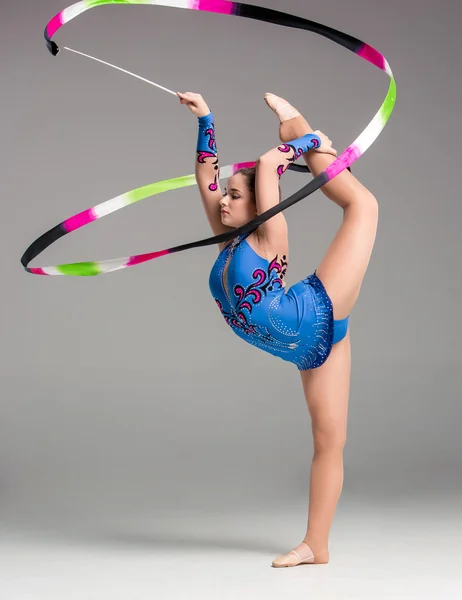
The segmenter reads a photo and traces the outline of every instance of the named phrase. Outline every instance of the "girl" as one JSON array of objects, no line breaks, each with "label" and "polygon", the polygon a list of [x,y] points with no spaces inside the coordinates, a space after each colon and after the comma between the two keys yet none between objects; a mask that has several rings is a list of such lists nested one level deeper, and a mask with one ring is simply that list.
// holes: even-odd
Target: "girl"
[{"label": "girl", "polygon": [[[274,567],[294,566],[306,563],[329,563],[328,538],[335,510],[343,485],[343,449],[346,441],[348,404],[350,381],[350,336],[347,319],[356,302],[375,242],[379,208],[375,197],[349,171],[345,170],[321,188],[325,195],[343,209],[343,221],[319,266],[315,272],[286,290],[284,279],[288,263],[288,240],[287,223],[281,211],[251,233],[219,245],[219,254],[211,270],[209,281],[210,290],[226,322],[237,335],[249,343],[297,366],[311,419],[314,447],[310,479],[308,527],[303,540],[295,549],[271,562]],[[279,179],[291,163],[302,155],[312,174],[316,176],[333,162],[337,153],[328,137],[318,130],[314,132],[295,107],[273,94],[265,94],[265,101],[280,119],[279,134],[282,144],[268,151],[259,158],[254,168],[239,169],[227,181],[227,187],[222,195],[219,182],[219,166],[213,114],[200,94],[177,92],[181,104],[185,104],[198,119],[198,133],[195,173],[204,208],[214,234],[218,235],[242,226],[280,201]]]}]

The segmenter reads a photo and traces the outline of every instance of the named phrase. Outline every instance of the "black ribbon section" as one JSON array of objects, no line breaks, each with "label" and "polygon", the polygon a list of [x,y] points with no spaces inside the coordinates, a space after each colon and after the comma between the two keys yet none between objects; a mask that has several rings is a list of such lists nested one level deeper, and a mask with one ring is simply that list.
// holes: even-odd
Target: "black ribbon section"
[{"label": "black ribbon section", "polygon": [[[316,178],[285,200],[274,206],[246,224],[229,232],[201,240],[174,247],[168,249],[169,254],[193,248],[206,246],[221,243],[235,238],[242,235],[246,235],[251,233],[260,225],[268,220],[275,215],[303,199],[317,190],[329,181],[327,174],[322,171]],[[291,168],[297,165],[289,165],[289,169],[294,170],[298,170]]]},{"label": "black ribbon section", "polygon": [[58,224],[35,240],[26,250],[21,258],[21,263],[25,269],[28,265],[28,264],[48,247],[62,237],[68,233],[63,228],[62,224]]}]

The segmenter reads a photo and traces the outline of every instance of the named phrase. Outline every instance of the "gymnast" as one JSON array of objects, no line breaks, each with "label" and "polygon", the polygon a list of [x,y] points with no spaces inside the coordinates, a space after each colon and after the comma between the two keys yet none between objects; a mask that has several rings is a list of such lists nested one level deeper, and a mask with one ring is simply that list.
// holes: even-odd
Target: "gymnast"
[{"label": "gymnast", "polygon": [[[343,221],[315,272],[286,290],[285,276],[289,257],[287,222],[281,211],[249,234],[218,245],[219,253],[210,273],[209,284],[211,293],[226,322],[240,338],[273,355],[294,364],[298,368],[312,425],[314,450],[310,478],[308,525],[303,541],[292,551],[272,561],[273,567],[289,567],[307,563],[324,564],[329,562],[329,532],[343,485],[343,449],[346,442],[351,360],[349,318],[359,294],[375,242],[378,218],[378,205],[374,195],[346,169],[321,188],[324,194],[343,209]],[[314,131],[298,110],[285,100],[273,94],[265,94],[265,101],[279,118],[279,136],[282,144],[263,154],[252,168],[239,169],[228,179],[224,194],[220,189],[218,155],[213,114],[200,94],[177,92],[181,104],[185,104],[198,119],[198,135],[195,166],[195,175],[208,221],[215,236],[238,228],[279,203],[281,199],[279,180],[291,162],[302,156],[314,177],[333,163],[337,154],[330,139],[319,130]]]}]

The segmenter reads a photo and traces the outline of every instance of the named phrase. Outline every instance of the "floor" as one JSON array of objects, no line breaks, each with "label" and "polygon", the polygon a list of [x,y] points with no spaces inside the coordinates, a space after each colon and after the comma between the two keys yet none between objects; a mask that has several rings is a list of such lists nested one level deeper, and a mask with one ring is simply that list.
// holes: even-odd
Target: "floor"
[{"label": "floor", "polygon": [[454,599],[462,597],[462,569],[460,565],[462,541],[461,495],[447,494],[439,497],[429,496],[416,502],[415,498],[386,499],[343,496],[338,507],[330,544],[331,562],[327,565],[305,565],[293,568],[272,568],[271,562],[273,558],[290,550],[301,541],[306,510],[305,502],[297,501],[290,505],[230,510],[153,510],[148,514],[109,514],[94,521],[89,518],[70,520],[56,514],[47,519],[2,519],[0,535],[0,598],[7,600],[155,600],[188,599],[212,600],[260,599],[271,600],[301,597],[319,600],[367,600]]}]

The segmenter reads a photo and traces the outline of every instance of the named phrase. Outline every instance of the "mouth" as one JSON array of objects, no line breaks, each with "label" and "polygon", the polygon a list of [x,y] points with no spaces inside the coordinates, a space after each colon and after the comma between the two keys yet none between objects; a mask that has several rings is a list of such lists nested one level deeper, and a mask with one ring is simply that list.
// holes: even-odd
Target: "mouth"
[{"label": "mouth", "polygon": [[227,211],[221,210],[221,214],[229,214]]}]

